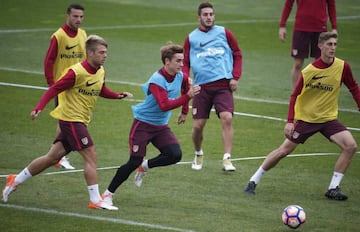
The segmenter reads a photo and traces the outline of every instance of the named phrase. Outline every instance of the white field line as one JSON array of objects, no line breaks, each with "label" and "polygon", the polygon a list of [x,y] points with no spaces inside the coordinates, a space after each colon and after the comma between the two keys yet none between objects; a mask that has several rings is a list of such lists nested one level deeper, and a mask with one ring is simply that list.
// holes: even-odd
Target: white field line
[{"label": "white field line", "polygon": [[18,205],[8,204],[1,204],[0,202],[0,207],[4,207],[9,208],[25,211],[34,212],[45,213],[54,215],[58,215],[72,217],[82,218],[100,221],[105,222],[111,222],[113,223],[129,225],[138,226],[157,229],[160,230],[166,230],[182,232],[194,232],[196,231],[173,227],[163,226],[162,225],[145,223],[122,219],[116,218],[97,216],[91,216],[89,215],[70,212],[67,212],[49,209],[36,208],[32,207],[27,207]]},{"label": "white field line", "polygon": [[[144,29],[148,28],[171,27],[179,27],[191,25],[198,25],[198,22],[184,22],[180,23],[159,24],[145,25],[120,25],[110,26],[88,27],[84,27],[84,29],[89,30],[103,30],[126,29]],[[0,34],[5,33],[21,33],[28,32],[32,33],[45,32],[51,32],[55,29],[45,28],[40,28],[36,29],[6,29],[0,30]],[[217,21],[218,24],[235,23],[243,24],[248,23],[271,22],[277,22],[279,19],[252,19],[248,20],[247,19],[243,20],[221,21]],[[236,99],[252,101],[258,102],[262,102],[282,104],[289,104],[285,101],[277,101],[265,99],[260,99],[235,96]],[[17,72],[30,73],[43,75],[43,72],[37,71],[32,71],[14,68],[4,67],[0,67],[0,70],[12,71]],[[360,15],[354,15],[350,16],[338,16],[336,20],[356,20],[360,19]],[[126,82],[111,80],[107,80],[108,82],[113,83],[118,83],[123,84],[134,85],[138,86],[142,84],[130,82]],[[338,109],[341,111],[354,112],[358,112],[353,109]],[[290,19],[289,22],[293,21],[293,19]]]},{"label": "white field line", "polygon": [[[197,26],[199,22],[183,22],[179,23],[158,24],[140,25],[120,25],[106,26],[88,27],[84,26],[84,30],[114,30],[119,29],[117,30],[130,29],[139,29],[156,28],[177,27],[192,26]],[[241,20],[217,21],[215,22],[220,25],[223,24],[239,24],[262,23],[267,23],[278,22],[278,19],[245,19]],[[20,33],[24,33],[28,32],[30,33],[49,32],[53,32],[55,28],[34,28],[30,29],[0,29],[0,34]],[[360,15],[355,15],[351,16],[338,16],[337,19],[338,21],[347,20],[356,20],[360,18]],[[293,22],[293,19],[289,19],[288,22]]]},{"label": "white field line", "polygon": [[[239,96],[234,96],[235,99],[250,101],[267,103],[278,104],[286,105],[289,103],[286,101],[280,101],[268,99],[254,98],[245,97]],[[37,71],[26,70],[22,69],[7,67],[1,67],[0,65],[0,70],[14,72],[18,72],[32,74],[43,75],[43,72]],[[141,83],[130,82],[126,81],[120,81],[107,79],[106,82],[111,83],[128,85],[135,86],[141,86]],[[354,109],[340,108],[339,111],[350,112],[356,113],[358,111]],[[22,87],[27,87],[24,85],[12,84],[10,83],[0,82],[0,85],[8,85]],[[35,88],[42,89],[48,89],[44,87],[37,87]],[[31,88],[31,85],[30,87],[27,88]]]},{"label": "white field line", "polygon": [[[234,96],[235,99],[243,100],[247,101],[260,102],[266,103],[277,104],[287,105],[289,103],[286,101],[281,101],[257,98],[253,98],[238,96]],[[19,69],[3,67],[0,67],[0,70],[15,72],[20,72],[24,73],[37,74],[42,75],[42,73],[38,71],[32,71]],[[46,91],[47,87],[42,87],[27,85],[15,84],[3,82],[0,82],[0,85],[5,85],[16,87],[32,88],[37,89],[42,89]],[[124,81],[120,81],[107,79],[106,82],[111,83],[127,85],[136,86],[141,86],[141,84],[139,83]],[[339,111],[357,113],[358,111],[354,109],[340,108],[339,107]]]},{"label": "white field line", "polygon": [[[82,218],[100,221],[129,225],[145,227],[149,228],[153,228],[161,230],[168,230],[182,232],[194,232],[196,231],[160,225],[156,224],[151,224],[133,221],[123,219],[106,217],[95,216],[91,216],[83,214],[62,211],[47,209],[36,208],[32,207],[28,207],[10,204],[1,204],[0,202],[0,207],[4,207],[11,208],[19,210],[34,212],[38,212],[57,215]],[[288,157],[299,157],[320,156],[327,156],[338,155],[338,153],[310,153],[308,154],[294,154],[286,156]],[[45,173],[39,175],[51,175],[71,173],[84,172],[83,168],[78,170],[69,170]],[[231,160],[233,161],[239,161],[252,160],[265,159],[265,156],[261,156],[259,157],[253,157],[237,158]],[[119,166],[114,166],[112,167],[108,167],[98,168],[98,170],[102,170],[117,169]],[[185,165],[193,163],[191,162],[178,162],[177,165]],[[8,175],[0,175],[0,178],[4,178]],[[360,152],[356,152],[359,154]]]},{"label": "white field line", "polygon": [[[286,157],[286,158],[303,157],[323,156],[332,156],[339,155],[339,153],[306,153],[304,154],[291,154]],[[67,170],[51,172],[43,173],[39,175],[46,175],[44,176],[51,175],[55,175],[64,174],[75,173],[84,172],[84,169],[77,169],[73,170]],[[264,159],[267,157],[265,156],[259,156],[257,157],[250,157],[236,158],[232,158],[232,161],[240,161],[255,160],[259,160]],[[118,166],[110,166],[108,167],[98,167],[97,170],[107,170],[116,169],[120,167]],[[185,165],[190,164],[193,162],[191,161],[182,161],[175,164],[178,165]],[[1,176],[0,174],[0,178],[6,178],[8,174],[2,174]],[[356,154],[360,154],[360,152],[356,152]],[[221,161],[220,159],[219,162]]]},{"label": "white field line", "polygon": [[[234,112],[234,115],[249,117],[265,119],[277,121],[281,121],[285,122],[287,120],[285,119],[262,115],[244,113],[240,112]],[[6,86],[17,87],[35,89],[46,90],[47,88],[48,87],[43,87],[30,85],[14,84],[12,83],[0,82],[0,85]],[[246,98],[242,99],[241,97],[236,97],[236,99],[251,101],[262,102],[272,103],[277,104],[282,104],[277,101],[275,101],[271,102],[270,100],[254,99],[250,98]],[[140,102],[144,100],[136,99],[124,99],[124,100],[129,101]],[[358,131],[360,131],[360,128],[348,127],[349,130]],[[125,83],[128,84],[137,85],[139,84],[128,82]],[[352,110],[346,110],[344,111],[352,112]],[[213,108],[212,111],[214,111]],[[121,82],[116,82],[119,83]],[[358,111],[353,111],[356,112]]]},{"label": "white field line", "polygon": [[[89,215],[70,212],[67,212],[50,209],[45,209],[9,204],[4,204],[0,203],[0,207],[10,208],[24,211],[45,213],[49,214],[65,216],[83,218],[87,219],[120,224],[138,226],[157,229],[162,230],[166,230],[182,232],[194,232],[196,231],[166,226],[161,225],[145,223],[128,220],[117,218],[106,217],[96,216],[91,216]],[[325,156],[338,155],[338,153],[311,153],[309,154],[294,154],[286,156],[288,157],[298,157],[319,156]],[[70,173],[83,172],[83,168],[78,170],[71,170],[52,172],[41,174],[42,175],[50,175]],[[239,161],[252,160],[265,159],[265,155],[260,157],[253,157],[237,158],[231,160],[233,161]],[[99,168],[97,169],[99,170],[118,169],[118,166]],[[190,164],[193,162],[178,162],[177,165],[183,165]],[[0,175],[3,178],[8,175]],[[359,154],[360,152],[356,152]]]}]

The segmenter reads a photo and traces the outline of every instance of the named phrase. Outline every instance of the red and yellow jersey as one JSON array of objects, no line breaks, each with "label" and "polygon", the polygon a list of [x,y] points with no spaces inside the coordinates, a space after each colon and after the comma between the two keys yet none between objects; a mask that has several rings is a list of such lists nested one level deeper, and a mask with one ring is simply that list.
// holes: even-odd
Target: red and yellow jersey
[{"label": "red and yellow jersey", "polygon": [[82,122],[88,125],[91,120],[92,111],[96,102],[97,98],[100,94],[104,83],[105,73],[103,66],[95,72],[97,73],[91,74],[85,69],[81,63],[77,64],[70,67],[70,68],[75,74],[75,82],[73,87],[64,91],[59,94],[59,105],[49,114],[53,117],[60,120],[78,122]]},{"label": "red and yellow jersey", "polygon": [[53,73],[55,83],[59,79],[70,66],[82,61],[86,58],[86,53],[85,46],[87,35],[84,30],[79,28],[75,37],[71,37],[67,35],[63,28],[59,28],[52,36],[55,36],[58,44],[58,49],[57,56],[55,61]]},{"label": "red and yellow jersey", "polygon": [[322,123],[336,119],[338,115],[338,97],[342,81],[342,75],[344,67],[344,61],[336,57],[332,65],[323,69],[315,67],[313,64],[309,64],[302,72],[303,82],[301,93],[297,96],[295,104],[294,120],[300,120],[312,123]]}]

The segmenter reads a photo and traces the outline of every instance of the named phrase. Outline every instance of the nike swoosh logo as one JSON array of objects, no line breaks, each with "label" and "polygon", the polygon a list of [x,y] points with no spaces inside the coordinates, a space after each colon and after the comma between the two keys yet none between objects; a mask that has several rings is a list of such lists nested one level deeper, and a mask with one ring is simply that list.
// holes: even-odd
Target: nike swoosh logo
[{"label": "nike swoosh logo", "polygon": [[208,41],[204,43],[201,43],[200,41],[200,47],[203,47],[212,42],[216,40],[214,39],[209,41]]},{"label": "nike swoosh logo", "polygon": [[72,49],[78,45],[77,43],[76,45],[72,46],[66,45],[65,49],[68,50]]},{"label": "nike swoosh logo", "polygon": [[99,81],[92,82],[91,84],[88,80],[86,83],[87,88],[88,87],[91,86],[97,83]]},{"label": "nike swoosh logo", "polygon": [[321,79],[329,76],[315,76],[311,78],[313,79],[311,80],[316,80]]}]

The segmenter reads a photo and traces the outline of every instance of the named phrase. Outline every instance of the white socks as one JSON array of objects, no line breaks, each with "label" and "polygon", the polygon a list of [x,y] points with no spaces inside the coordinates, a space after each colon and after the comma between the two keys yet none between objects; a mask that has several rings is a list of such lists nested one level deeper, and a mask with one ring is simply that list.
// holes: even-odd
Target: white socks
[{"label": "white socks", "polygon": [[198,156],[203,155],[203,150],[202,149],[198,151],[195,151],[195,155],[200,155]]},{"label": "white socks", "polygon": [[230,159],[231,158],[231,154],[229,153],[224,153],[223,158],[223,160]]},{"label": "white socks", "polygon": [[261,166],[259,168],[250,179],[250,181],[254,181],[256,185],[257,184],[259,183],[261,178],[266,172]]},{"label": "white socks", "polygon": [[328,189],[333,189],[340,185],[340,183],[344,175],[343,173],[335,172],[334,171],[332,178]]},{"label": "white socks", "polygon": [[111,192],[107,189],[106,189],[104,193],[104,195],[111,195],[111,196],[115,194]]},{"label": "white socks", "polygon": [[[224,153],[223,158],[223,160],[230,159],[231,158],[231,154],[229,153]],[[195,151],[195,155],[200,156],[204,155],[202,148],[201,150],[197,151]]]},{"label": "white socks", "polygon": [[[231,157],[231,154],[229,153],[224,153],[223,158],[223,160],[228,159],[232,158]],[[204,154],[202,149],[198,151],[195,151],[195,155],[200,156],[204,155]]]},{"label": "white socks", "polygon": [[141,164],[141,165],[144,170],[148,170],[149,168],[148,164],[148,160],[144,159],[142,163]]},{"label": "white socks", "polygon": [[25,168],[17,175],[16,176],[15,180],[14,181],[15,184],[17,185],[22,183],[31,178],[32,176],[27,167]]},{"label": "white socks", "polygon": [[95,185],[87,186],[90,198],[90,201],[96,204],[97,203],[101,200],[101,197],[99,191],[99,185],[97,184],[93,184]]}]

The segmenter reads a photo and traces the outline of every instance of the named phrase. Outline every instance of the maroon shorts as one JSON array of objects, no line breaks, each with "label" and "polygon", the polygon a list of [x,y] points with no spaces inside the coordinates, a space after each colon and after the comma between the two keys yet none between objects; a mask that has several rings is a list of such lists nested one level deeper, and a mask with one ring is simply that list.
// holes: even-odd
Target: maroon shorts
[{"label": "maroon shorts", "polygon": [[60,131],[59,135],[55,138],[54,143],[60,141],[63,145],[68,154],[70,151],[78,151],[89,147],[93,145],[94,145],[91,137],[89,133],[85,124],[80,122],[73,122],[61,121],[60,119],[59,123]]},{"label": "maroon shorts", "polygon": [[233,93],[230,88],[208,87],[203,87],[203,85],[199,94],[193,97],[192,102],[192,109],[193,119],[209,119],[211,109],[213,105],[219,118],[219,113],[224,112],[229,112],[233,113],[234,109],[234,104]]},{"label": "maroon shorts", "polygon": [[327,122],[323,123],[310,123],[302,121],[296,121],[294,131],[290,140],[296,144],[303,143],[310,137],[314,134],[318,132],[319,132],[324,136],[331,141],[330,138],[333,135],[342,131],[346,130],[348,129],[337,120]]},{"label": "maroon shorts", "polygon": [[310,53],[310,56],[316,58],[320,56],[321,52],[318,46],[318,40],[320,33],[321,32],[310,32],[298,31],[294,31],[293,34],[292,41],[291,56],[295,58],[304,58],[302,59],[308,58]]},{"label": "maroon shorts", "polygon": [[129,140],[130,156],[137,156],[144,157],[146,154],[146,150],[147,146],[150,142],[159,150],[167,145],[172,144],[180,144],[174,134],[167,125],[161,126],[157,126],[134,119],[129,135]]}]

